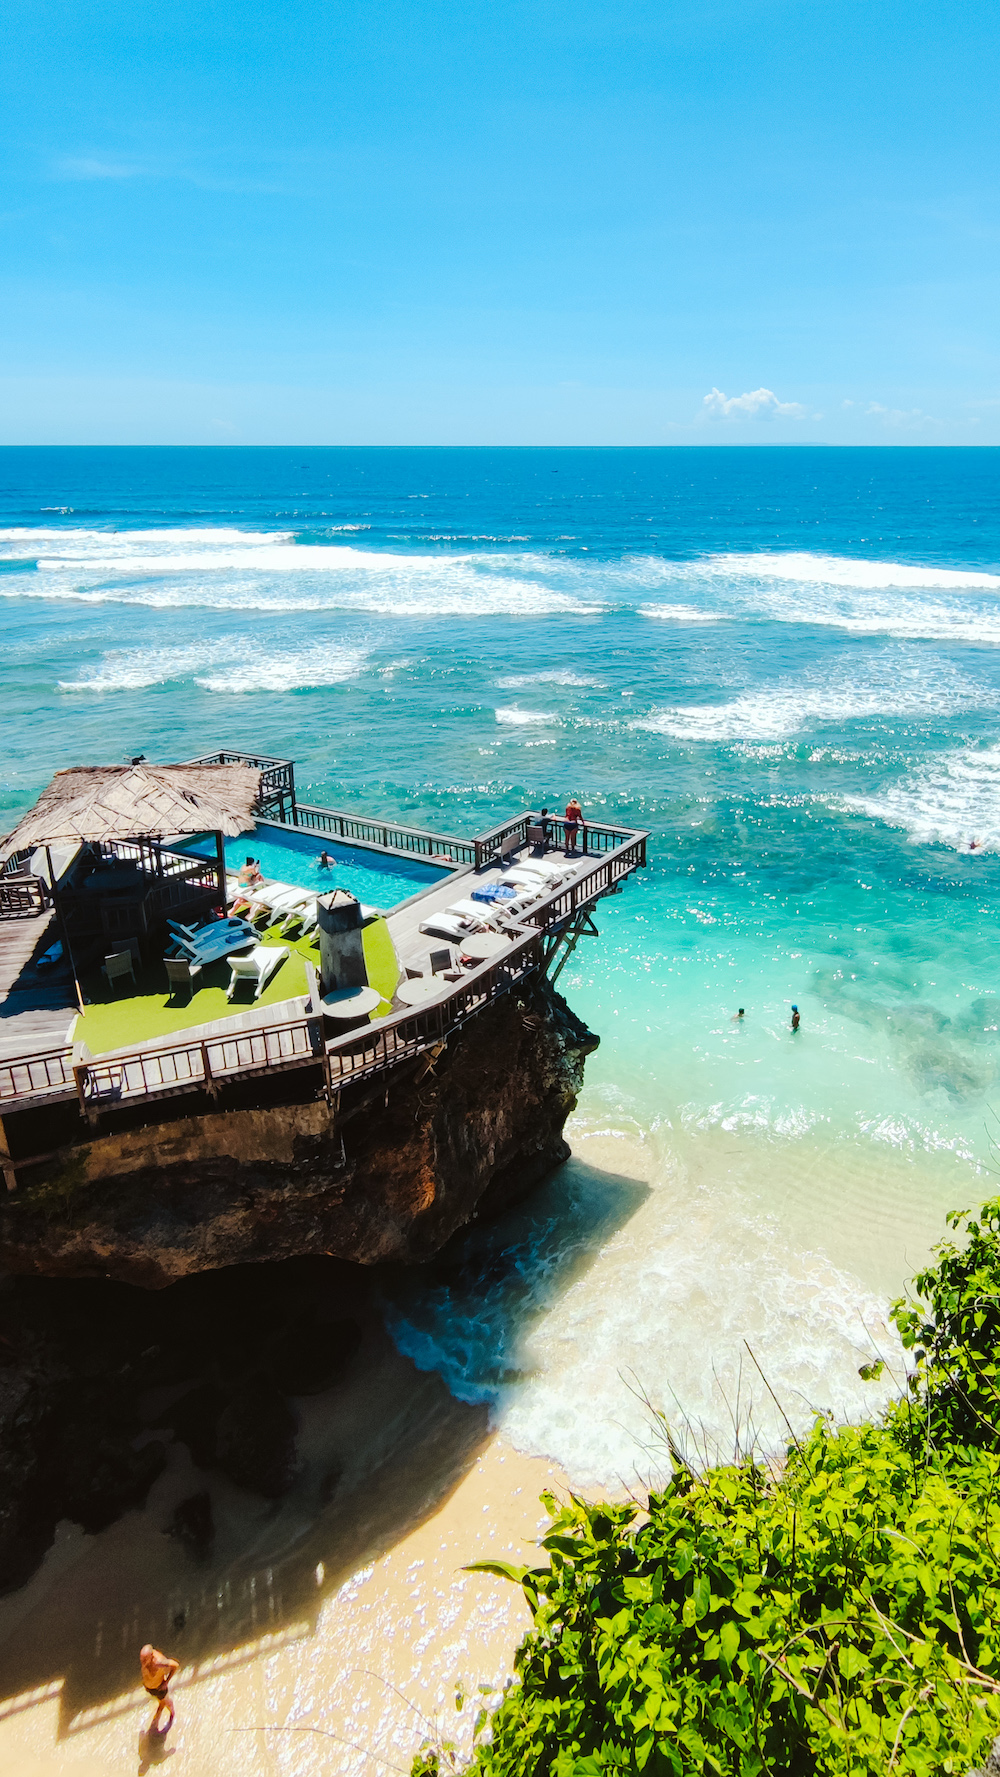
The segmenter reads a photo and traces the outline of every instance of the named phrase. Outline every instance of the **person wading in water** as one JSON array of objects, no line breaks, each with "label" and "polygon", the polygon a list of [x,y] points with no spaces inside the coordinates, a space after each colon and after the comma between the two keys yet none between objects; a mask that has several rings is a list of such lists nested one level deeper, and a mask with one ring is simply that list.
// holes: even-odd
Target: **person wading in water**
[{"label": "person wading in water", "polygon": [[179,1669],[179,1663],[158,1651],[150,1644],[145,1644],[140,1651],[140,1662],[143,1684],[148,1694],[157,1699],[157,1707],[148,1731],[152,1734],[157,1731],[157,1726],[161,1712],[166,1708],[169,1712],[169,1718],[162,1733],[167,1734],[174,1720],[175,1712],[174,1704],[168,1693],[169,1681]]}]

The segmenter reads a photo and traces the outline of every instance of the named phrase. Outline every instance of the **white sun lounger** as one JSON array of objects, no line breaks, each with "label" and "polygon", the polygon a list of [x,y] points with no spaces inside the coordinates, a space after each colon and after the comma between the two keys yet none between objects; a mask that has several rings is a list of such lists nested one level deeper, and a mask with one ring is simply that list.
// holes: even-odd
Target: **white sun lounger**
[{"label": "white sun lounger", "polygon": [[231,957],[230,964],[232,975],[226,999],[232,1000],[235,989],[240,982],[247,981],[255,984],[254,999],[259,998],[271,976],[288,955],[287,946],[267,946],[258,944],[247,956]]},{"label": "white sun lounger", "polygon": [[461,917],[451,913],[438,913],[430,916],[419,925],[420,932],[425,935],[438,936],[459,943],[471,934],[473,921],[467,917]]},{"label": "white sun lounger", "polygon": [[169,922],[179,954],[202,966],[218,960],[257,942],[258,935],[253,926],[243,920],[228,920],[214,922],[196,931],[191,928],[178,927]]}]

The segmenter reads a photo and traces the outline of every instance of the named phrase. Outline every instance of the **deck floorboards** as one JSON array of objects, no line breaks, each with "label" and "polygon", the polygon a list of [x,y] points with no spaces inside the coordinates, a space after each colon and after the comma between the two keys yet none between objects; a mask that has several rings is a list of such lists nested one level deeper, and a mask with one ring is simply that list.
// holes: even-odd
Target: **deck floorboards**
[{"label": "deck floorboards", "polygon": [[33,916],[0,920],[0,1057],[37,1053],[65,1045],[77,1011],[73,985],[62,969],[55,976],[38,973],[32,966],[33,959],[57,941],[58,933],[55,915],[51,912]]}]

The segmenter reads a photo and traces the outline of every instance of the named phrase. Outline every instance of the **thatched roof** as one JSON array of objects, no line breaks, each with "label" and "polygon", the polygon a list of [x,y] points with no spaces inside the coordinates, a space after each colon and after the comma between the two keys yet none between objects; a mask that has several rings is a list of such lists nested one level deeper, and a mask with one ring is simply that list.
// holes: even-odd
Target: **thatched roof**
[{"label": "thatched roof", "polygon": [[128,839],[217,830],[233,837],[254,828],[253,806],[259,791],[261,771],[242,765],[207,764],[155,766],[143,764],[134,766],[80,767],[58,772],[35,805],[0,845],[0,863],[14,852],[40,846],[82,841]]}]

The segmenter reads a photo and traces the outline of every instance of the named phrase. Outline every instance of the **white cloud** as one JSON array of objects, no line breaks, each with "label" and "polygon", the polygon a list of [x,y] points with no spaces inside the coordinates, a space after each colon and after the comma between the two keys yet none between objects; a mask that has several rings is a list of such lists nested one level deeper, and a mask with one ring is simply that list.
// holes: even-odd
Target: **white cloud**
[{"label": "white cloud", "polygon": [[56,163],[54,171],[57,177],[73,180],[127,179],[136,176],[142,170],[134,165],[91,157],[64,157]]},{"label": "white cloud", "polygon": [[881,419],[883,425],[900,428],[918,428],[937,425],[941,422],[917,408],[910,410],[891,409],[877,402],[870,402],[866,410],[867,415]]},{"label": "white cloud", "polygon": [[734,397],[728,397],[714,386],[711,392],[703,398],[703,405],[709,415],[730,419],[745,415],[753,418],[800,417],[805,413],[805,409],[800,403],[780,401],[772,391],[763,387]]}]

